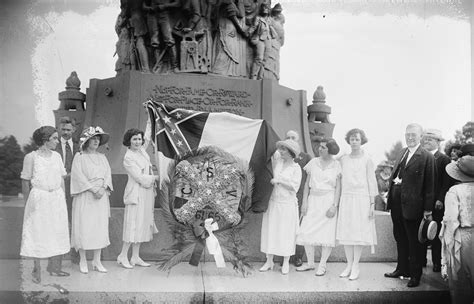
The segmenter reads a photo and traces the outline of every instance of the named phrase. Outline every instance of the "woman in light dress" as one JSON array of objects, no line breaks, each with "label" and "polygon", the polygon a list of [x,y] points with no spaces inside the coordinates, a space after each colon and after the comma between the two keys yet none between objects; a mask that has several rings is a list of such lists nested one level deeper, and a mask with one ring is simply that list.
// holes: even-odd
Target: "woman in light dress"
[{"label": "woman in light dress", "polygon": [[374,252],[374,246],[377,242],[375,229],[374,212],[375,197],[378,192],[375,174],[374,164],[370,158],[360,147],[368,141],[364,131],[359,129],[352,129],[346,135],[345,140],[351,147],[351,153],[340,158],[342,170],[342,191],[340,200],[337,224],[336,241],[344,246],[345,253],[347,261],[347,266],[339,277],[349,277],[350,281],[358,279],[360,271],[359,264],[362,250],[364,246],[371,246],[372,252]]},{"label": "woman in light dress", "polygon": [[[123,229],[123,244],[121,253],[117,258],[117,263],[122,265],[125,268],[132,268],[136,265],[146,267],[151,265],[142,260],[139,255],[140,244],[144,242],[150,242],[153,238],[153,234],[158,232],[154,220],[155,182],[159,178],[153,174],[150,158],[146,151],[149,141],[149,129],[147,125],[147,139],[145,139],[143,131],[136,129],[130,129],[125,132],[123,139],[123,145],[128,147],[124,157],[123,164],[128,176],[128,181],[124,193],[124,201],[125,207]],[[128,250],[132,244],[132,255],[130,263],[128,259]]]},{"label": "woman in light dress", "polygon": [[[442,243],[442,273],[443,277],[448,278],[452,303],[474,303],[474,156],[467,155],[459,158],[457,162],[450,163],[446,167],[446,171],[449,175],[460,183],[451,187],[447,193],[445,199],[445,211],[442,223],[443,227],[439,235]],[[473,149],[474,151],[474,144],[471,144]]]},{"label": "woman in light dress", "polygon": [[299,219],[298,212],[298,204],[296,194],[299,188],[301,182],[302,174],[300,166],[294,162],[294,158],[301,152],[298,143],[290,139],[277,142],[277,152],[274,156],[274,177],[271,181],[272,185],[274,186],[267,211],[263,214],[261,233],[261,251],[266,253],[266,261],[259,271],[267,271],[273,268],[273,256],[278,255],[284,257],[282,268],[281,270],[282,274],[288,274],[289,270],[289,257],[295,253],[296,237]]},{"label": "woman in light dress", "polygon": [[296,242],[299,245],[304,245],[308,262],[297,268],[296,271],[306,271],[315,269],[314,260],[314,246],[322,246],[321,253],[321,258],[316,275],[321,276],[326,273],[326,263],[335,244],[336,234],[337,209],[341,192],[341,167],[338,161],[332,158],[339,153],[339,147],[333,139],[323,139],[319,146],[319,157],[312,159],[304,168],[308,175],[304,188],[303,196],[302,211],[303,217],[297,237]]},{"label": "woman in light dress", "polygon": [[86,250],[93,250],[93,256],[92,265],[94,270],[101,272],[108,272],[101,262],[101,250],[110,244],[108,227],[109,227],[110,208],[109,195],[113,190],[111,174],[111,169],[105,155],[97,151],[98,147],[106,143],[110,136],[99,127],[90,127],[83,131],[80,138],[80,148],[81,152],[77,153],[73,160],[71,172],[71,194],[73,197],[71,246],[79,251],[80,261],[79,265],[81,273],[88,273],[88,268],[86,256]]},{"label": "woman in light dress", "polygon": [[[40,259],[52,257],[68,253],[70,248],[68,221],[63,178],[67,175],[60,155],[54,151],[59,142],[56,128],[49,126],[43,126],[33,132],[33,140],[39,148],[35,151],[29,153],[25,156],[21,174],[23,195],[26,202],[24,213],[20,256],[33,258],[34,262],[33,273],[33,280],[36,284],[41,282],[41,274]],[[61,270],[60,265],[56,265],[54,269],[47,269],[47,271],[58,276],[66,276],[70,274]]]}]

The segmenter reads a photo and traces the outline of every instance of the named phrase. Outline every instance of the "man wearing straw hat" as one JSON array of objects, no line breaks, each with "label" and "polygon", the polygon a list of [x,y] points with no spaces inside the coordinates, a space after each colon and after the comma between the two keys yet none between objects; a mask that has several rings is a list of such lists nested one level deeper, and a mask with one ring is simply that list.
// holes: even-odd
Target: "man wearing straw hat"
[{"label": "man wearing straw hat", "polygon": [[[438,237],[441,227],[441,223],[444,213],[444,201],[446,194],[449,189],[455,182],[446,172],[445,168],[451,161],[451,159],[440,151],[440,144],[443,139],[441,131],[436,129],[426,129],[423,135],[422,142],[423,148],[432,153],[435,159],[436,176],[435,179],[435,201],[432,215],[438,226],[437,232],[435,237],[431,242],[431,251],[433,266],[433,272],[441,272],[441,243]],[[427,245],[424,248],[424,256],[423,265],[426,265],[426,261]]]}]

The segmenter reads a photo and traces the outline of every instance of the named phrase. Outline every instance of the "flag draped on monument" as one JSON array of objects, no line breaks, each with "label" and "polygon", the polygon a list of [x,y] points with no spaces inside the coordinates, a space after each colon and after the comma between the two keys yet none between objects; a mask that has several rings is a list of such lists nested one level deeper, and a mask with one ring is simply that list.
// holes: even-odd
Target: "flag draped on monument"
[{"label": "flag draped on monument", "polygon": [[251,209],[255,212],[262,212],[266,210],[272,189],[270,182],[272,177],[271,158],[276,149],[276,143],[279,139],[277,134],[265,120],[247,118],[225,112],[214,113],[202,112],[170,107],[158,102],[150,100],[145,103],[151,122],[152,138],[156,147],[161,176],[167,173],[167,164],[171,163],[173,159],[199,148],[206,146],[215,146],[247,162],[254,173],[255,179]]}]

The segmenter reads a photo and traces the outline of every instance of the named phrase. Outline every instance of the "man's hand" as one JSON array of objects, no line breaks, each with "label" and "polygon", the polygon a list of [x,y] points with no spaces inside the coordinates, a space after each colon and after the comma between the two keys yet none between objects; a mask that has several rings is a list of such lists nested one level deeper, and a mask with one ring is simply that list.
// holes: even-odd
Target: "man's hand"
[{"label": "man's hand", "polygon": [[442,202],[438,200],[437,200],[435,204],[435,208],[436,210],[440,210],[443,209],[444,205],[443,202]]},{"label": "man's hand", "polygon": [[430,211],[424,211],[424,218],[427,220],[432,220],[432,212]]}]

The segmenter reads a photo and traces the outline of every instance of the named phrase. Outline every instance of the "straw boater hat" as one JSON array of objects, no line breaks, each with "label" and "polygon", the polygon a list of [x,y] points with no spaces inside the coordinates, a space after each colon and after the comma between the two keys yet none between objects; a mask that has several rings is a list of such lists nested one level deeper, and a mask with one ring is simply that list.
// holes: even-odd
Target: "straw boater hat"
[{"label": "straw boater hat", "polygon": [[98,126],[94,127],[90,127],[83,130],[80,137],[80,148],[81,152],[83,149],[83,145],[91,138],[95,136],[99,136],[100,140],[99,146],[100,145],[102,145],[108,142],[109,138],[109,134],[104,132],[102,128]]},{"label": "straw boater hat", "polygon": [[447,165],[445,170],[451,177],[462,182],[474,182],[474,156],[467,155],[460,158],[457,162],[453,162]]},{"label": "straw boater hat", "polygon": [[300,149],[299,145],[296,141],[289,139],[285,139],[287,140],[279,141],[275,144],[277,148],[284,147],[291,151],[297,156],[300,154]]},{"label": "straw boater hat", "polygon": [[434,239],[436,235],[437,229],[437,223],[434,221],[427,219],[423,218],[420,224],[418,232],[418,238],[419,242],[423,244],[427,241],[430,240],[430,241]]},{"label": "straw boater hat", "polygon": [[428,137],[433,138],[439,141],[444,141],[444,139],[440,130],[436,129],[425,129],[424,133],[423,134],[424,137]]}]

